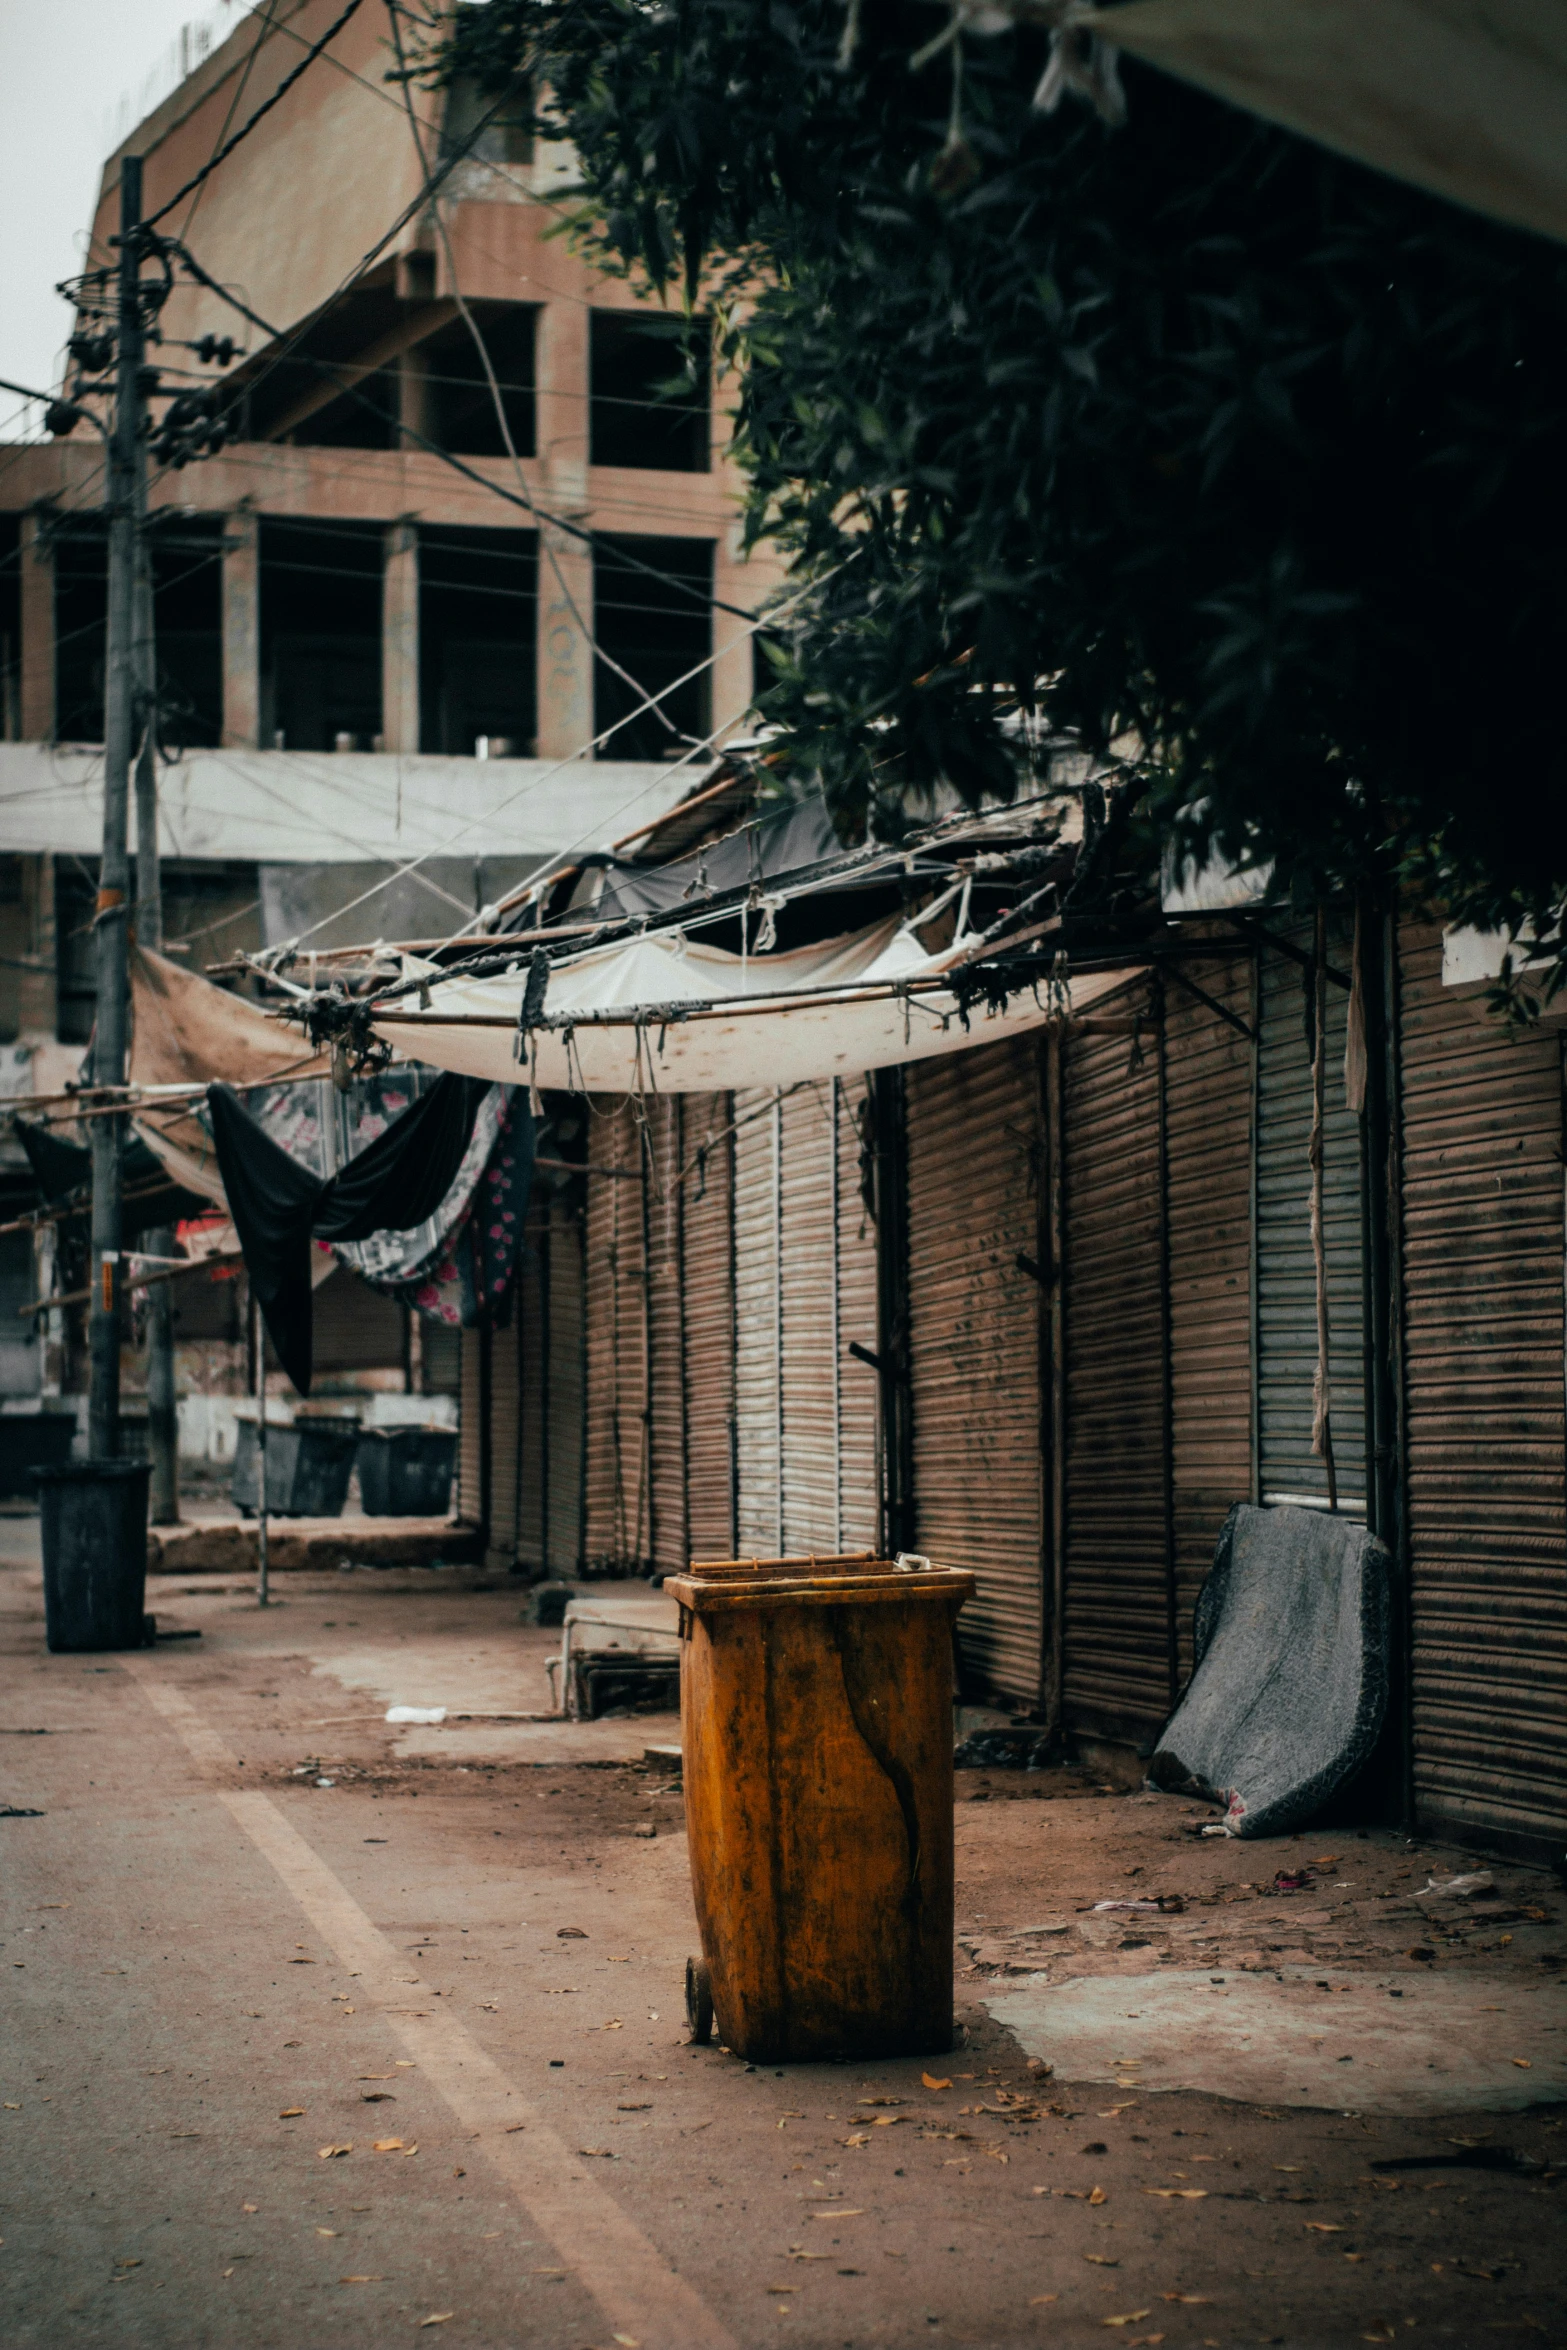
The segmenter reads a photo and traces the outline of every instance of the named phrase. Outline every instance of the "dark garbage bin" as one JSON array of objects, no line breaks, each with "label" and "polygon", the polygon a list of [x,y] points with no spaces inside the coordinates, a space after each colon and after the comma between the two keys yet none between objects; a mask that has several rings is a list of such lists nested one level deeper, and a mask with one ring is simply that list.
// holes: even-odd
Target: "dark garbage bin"
[{"label": "dark garbage bin", "polygon": [[90,1652],[137,1649],[148,1642],[150,1621],[145,1614],[146,1539],[150,1466],[144,1461],[91,1459],[39,1469],[35,1474],[40,1501],[47,1646],[51,1652]]},{"label": "dark garbage bin", "polygon": [[46,1411],[0,1415],[0,1498],[32,1497],[36,1489],[34,1471],[61,1465],[69,1459],[77,1425],[75,1412]]},{"label": "dark garbage bin", "polygon": [[[358,1420],[308,1418],[287,1426],[267,1422],[267,1510],[268,1516],[338,1517],[342,1514],[359,1438]],[[246,1516],[257,1515],[260,1504],[260,1469],[256,1422],[241,1420],[231,1483],[231,1498]]]},{"label": "dark garbage bin", "polygon": [[456,1432],[448,1429],[405,1428],[367,1433],[360,1438],[357,1457],[362,1507],[367,1515],[441,1518],[449,1514],[457,1444]]}]

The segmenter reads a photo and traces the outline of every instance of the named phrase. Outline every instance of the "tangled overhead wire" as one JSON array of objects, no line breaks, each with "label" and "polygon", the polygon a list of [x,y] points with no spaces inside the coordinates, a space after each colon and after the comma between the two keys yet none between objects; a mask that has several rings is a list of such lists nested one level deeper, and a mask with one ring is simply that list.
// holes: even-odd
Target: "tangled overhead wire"
[{"label": "tangled overhead wire", "polygon": [[341,985],[333,985],[300,998],[283,1009],[280,1016],[302,1025],[314,1049],[330,1049],[334,1084],[345,1093],[356,1077],[381,1074],[392,1062],[392,1047],[373,1030],[374,1005],[365,998],[351,996]]}]

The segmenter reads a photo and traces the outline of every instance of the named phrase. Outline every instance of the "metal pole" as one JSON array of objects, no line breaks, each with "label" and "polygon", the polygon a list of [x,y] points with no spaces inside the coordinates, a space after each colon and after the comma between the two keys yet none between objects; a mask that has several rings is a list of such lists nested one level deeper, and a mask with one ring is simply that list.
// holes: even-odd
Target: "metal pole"
[{"label": "metal pole", "polygon": [[250,1300],[251,1332],[255,1364],[255,1390],[257,1402],[258,1493],[257,1502],[258,1543],[258,1605],[263,1608],[270,1605],[268,1533],[268,1464],[266,1402],[266,1332],[253,1291]]},{"label": "metal pole", "polygon": [[[139,543],[136,591],[136,733],[139,744],[135,773],[136,847],[136,944],[160,953],[163,943],[156,765],[157,717],[155,614],[150,553],[144,530]],[[152,1524],[167,1525],[179,1523],[178,1432],[172,1285],[164,1281],[148,1292],[146,1376]],[[168,1227],[150,1232],[145,1246],[153,1255],[173,1257],[176,1234]]]},{"label": "metal pole", "polygon": [[[123,1085],[127,1058],[128,807],[136,696],[136,584],[145,476],[143,359],[144,337],[140,301],[141,158],[125,156],[120,173],[120,244],[116,404],[108,467],[109,559],[102,857],[96,911],[96,1014],[91,1075],[97,1085]],[[114,1458],[119,1450],[119,1375],[124,1118],[115,1114],[92,1120],[92,1280],[89,1320],[89,1453],[96,1458]]]}]

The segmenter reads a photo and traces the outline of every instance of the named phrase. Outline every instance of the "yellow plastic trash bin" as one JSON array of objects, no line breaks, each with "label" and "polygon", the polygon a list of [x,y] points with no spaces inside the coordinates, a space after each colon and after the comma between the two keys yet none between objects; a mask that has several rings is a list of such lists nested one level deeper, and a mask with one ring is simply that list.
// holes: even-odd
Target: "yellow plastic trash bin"
[{"label": "yellow plastic trash bin", "polygon": [[723,2044],[754,2061],[942,2052],[953,2044],[953,1619],[975,1587],[969,1572],[858,1556],[696,1564],[663,1586],[679,1603],[682,1730],[688,1839],[703,1957],[688,1968],[687,2007],[698,2039],[715,2023]]}]

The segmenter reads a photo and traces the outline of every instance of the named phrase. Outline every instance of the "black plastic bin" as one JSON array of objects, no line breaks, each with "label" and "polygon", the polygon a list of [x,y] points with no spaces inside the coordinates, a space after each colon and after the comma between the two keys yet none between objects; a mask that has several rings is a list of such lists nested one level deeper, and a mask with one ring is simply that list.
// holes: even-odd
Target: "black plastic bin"
[{"label": "black plastic bin", "polygon": [[47,1645],[51,1652],[91,1652],[138,1649],[147,1643],[149,1623],[145,1613],[146,1542],[150,1467],[146,1461],[88,1460],[39,1469],[35,1474],[40,1500]]},{"label": "black plastic bin", "polygon": [[[305,1418],[288,1427],[267,1422],[267,1511],[269,1516],[339,1517],[343,1510],[359,1437],[358,1420]],[[240,1421],[230,1496],[246,1515],[257,1515],[260,1503],[259,1448],[255,1421]]]},{"label": "black plastic bin", "polygon": [[367,1433],[360,1439],[357,1459],[362,1506],[367,1515],[442,1518],[449,1514],[457,1444],[455,1430],[405,1428]]},{"label": "black plastic bin", "polygon": [[77,1427],[76,1413],[46,1409],[38,1412],[0,1414],[0,1497],[33,1497],[36,1471],[68,1462]]}]

